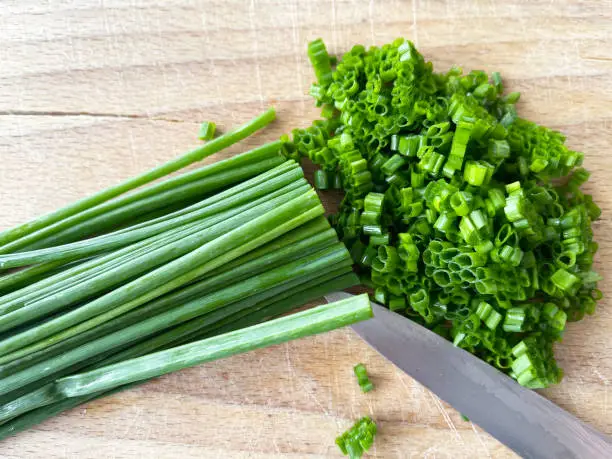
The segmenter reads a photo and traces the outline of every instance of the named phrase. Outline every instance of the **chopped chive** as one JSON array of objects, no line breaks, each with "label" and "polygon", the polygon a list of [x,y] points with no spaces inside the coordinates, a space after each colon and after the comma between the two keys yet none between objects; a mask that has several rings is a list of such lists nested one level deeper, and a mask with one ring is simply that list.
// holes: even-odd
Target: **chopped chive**
[{"label": "chopped chive", "polygon": [[198,136],[200,140],[207,141],[213,139],[215,135],[216,125],[214,122],[206,121],[200,125]]},{"label": "chopped chive", "polygon": [[[400,39],[380,47],[354,46],[327,73],[328,83],[318,82],[317,103],[338,108],[337,115],[293,132],[297,157],[308,157],[323,169],[334,169],[342,175],[345,195],[332,222],[349,246],[359,248],[355,256],[361,277],[371,285],[379,302],[437,331],[445,324],[443,335],[530,387],[545,386],[559,381],[563,372],[556,366],[551,344],[561,338],[567,322],[592,314],[601,295],[596,289],[598,277],[589,275],[597,247],[593,242],[592,222],[601,216],[601,210],[581,188],[590,176],[581,166],[585,155],[567,148],[564,135],[521,117],[516,107],[520,93],[506,93],[500,72],[464,71],[456,67],[445,73],[437,73],[409,40]],[[524,374],[513,370],[509,351],[519,338],[532,338],[545,364],[534,363]],[[549,305],[535,318],[534,309],[523,306],[532,302],[557,305],[564,316]],[[371,209],[369,194],[384,195],[384,207]],[[396,250],[400,263],[380,257],[379,246],[386,256]],[[399,235],[409,235],[413,240],[405,244]],[[445,250],[433,250],[439,241]],[[320,155],[329,149],[334,155]]]},{"label": "chopped chive", "polygon": [[341,435],[336,438],[336,443],[343,455],[347,455],[351,458],[361,458],[364,452],[370,449],[373,444],[377,429],[376,425],[369,416],[365,416],[357,421],[353,426]]},{"label": "chopped chive", "polygon": [[374,386],[369,379],[366,368],[362,363],[356,365],[353,369],[358,381],[360,387],[362,392],[366,393],[372,390]]}]

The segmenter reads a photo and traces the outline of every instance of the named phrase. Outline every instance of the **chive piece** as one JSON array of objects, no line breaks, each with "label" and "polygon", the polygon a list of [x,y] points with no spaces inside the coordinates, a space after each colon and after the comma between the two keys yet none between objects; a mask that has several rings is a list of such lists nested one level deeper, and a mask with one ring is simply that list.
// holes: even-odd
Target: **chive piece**
[{"label": "chive piece", "polygon": [[328,173],[326,171],[320,170],[316,170],[314,174],[314,185],[316,189],[322,190],[326,190],[330,188],[328,177]]},{"label": "chive piece", "polygon": [[571,291],[575,290],[576,285],[579,284],[580,280],[578,277],[565,270],[560,268],[550,278],[553,283],[560,289],[564,291]]},{"label": "chive piece", "polygon": [[320,38],[309,43],[308,48],[308,56],[314,68],[318,80],[321,85],[330,84],[332,76],[331,62],[330,57],[322,40]]},{"label": "chive piece", "polygon": [[205,121],[200,126],[198,137],[201,140],[207,141],[213,139],[215,135],[216,126],[215,122]]},{"label": "chive piece", "polygon": [[360,387],[362,392],[366,393],[372,390],[374,386],[369,379],[366,368],[362,363],[356,365],[353,369],[358,381]]},{"label": "chive piece", "polygon": [[397,154],[387,160],[381,167],[382,172],[389,176],[396,172],[397,170],[405,164],[405,159],[401,155]]},{"label": "chive piece", "polygon": [[413,157],[417,155],[417,152],[421,145],[421,137],[414,135],[408,136],[400,137],[398,143],[398,150],[401,155],[409,157]]},{"label": "chive piece", "polygon": [[364,452],[370,449],[373,444],[377,429],[376,425],[369,416],[365,416],[360,419],[350,428],[336,439],[336,443],[341,450],[342,454],[347,455],[351,458],[361,458]]}]

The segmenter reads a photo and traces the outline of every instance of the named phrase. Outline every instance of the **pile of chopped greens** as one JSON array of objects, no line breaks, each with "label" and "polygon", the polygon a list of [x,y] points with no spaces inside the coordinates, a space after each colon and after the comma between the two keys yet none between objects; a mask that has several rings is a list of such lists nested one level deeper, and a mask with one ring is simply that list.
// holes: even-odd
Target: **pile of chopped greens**
[{"label": "pile of chopped greens", "polygon": [[310,89],[323,116],[306,129],[297,129],[285,141],[285,153],[293,159],[309,158],[321,168],[314,174],[317,188],[342,188],[345,194],[337,214],[330,217],[339,235],[349,249],[364,284],[372,287],[377,301],[431,329],[503,371],[528,388],[541,388],[559,382],[563,375],[554,358],[553,344],[561,339],[568,321],[576,321],[593,312],[602,295],[596,284],[602,278],[591,269],[596,248],[591,225],[602,213],[590,196],[579,189],[590,176],[581,166],[583,155],[566,147],[563,134],[519,117],[515,106],[519,93],[505,93],[499,72],[472,71],[466,75],[456,66],[446,73],[435,73],[410,41],[399,39],[388,45],[367,49],[358,44],[340,58],[330,57],[321,39],[311,42],[308,51],[318,81]]}]

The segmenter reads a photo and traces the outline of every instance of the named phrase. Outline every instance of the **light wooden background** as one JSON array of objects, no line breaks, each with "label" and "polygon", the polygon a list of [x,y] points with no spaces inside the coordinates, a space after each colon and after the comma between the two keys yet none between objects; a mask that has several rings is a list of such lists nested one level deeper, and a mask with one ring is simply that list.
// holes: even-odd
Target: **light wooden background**
[{"label": "light wooden background", "polygon": [[[259,144],[297,126],[307,126],[317,114],[306,92],[313,78],[305,53],[307,41],[322,36],[334,52],[343,52],[356,43],[380,45],[400,36],[411,38],[440,71],[454,65],[502,72],[510,89],[521,91],[520,114],[566,132],[571,147],[586,151],[586,165],[594,174],[589,187],[605,211],[595,230],[601,246],[597,266],[608,280],[612,274],[612,179],[612,3],[599,0],[415,1],[385,0],[192,0],[0,0],[0,227],[8,227],[147,169],[194,145],[199,122],[215,119],[223,129],[244,121],[271,104],[278,108],[279,122],[246,144]],[[174,374],[127,393],[83,406],[0,444],[0,456],[6,458],[196,458],[304,458],[339,457],[333,438],[361,415],[370,414],[381,429],[371,456],[382,458],[438,458],[513,457],[512,453],[375,353],[347,329],[237,357]],[[607,397],[612,378],[610,335],[612,331],[610,300],[604,300],[595,316],[571,326],[558,352],[567,376],[561,385],[545,392],[547,397],[598,428],[612,435],[612,407]],[[371,394],[360,395],[351,366],[364,361],[377,387]],[[602,287],[609,299],[612,290],[605,281]]]}]

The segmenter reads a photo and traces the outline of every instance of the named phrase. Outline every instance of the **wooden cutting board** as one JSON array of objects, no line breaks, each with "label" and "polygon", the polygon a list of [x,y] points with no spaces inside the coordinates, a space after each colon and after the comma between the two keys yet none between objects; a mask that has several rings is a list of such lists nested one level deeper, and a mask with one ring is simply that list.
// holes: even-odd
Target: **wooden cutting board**
[{"label": "wooden cutting board", "polygon": [[[322,36],[333,52],[343,53],[356,43],[381,45],[400,36],[411,38],[440,71],[454,65],[501,72],[509,89],[521,91],[520,114],[567,133],[570,147],[586,152],[585,165],[594,173],[589,188],[605,212],[594,228],[601,246],[596,267],[608,280],[612,274],[612,182],[609,177],[612,164],[612,5],[609,1],[531,0],[527,1],[273,0],[132,0],[1,0],[0,11],[0,228],[16,224],[145,170],[196,144],[197,127],[202,120],[215,120],[225,129],[244,121],[271,104],[278,108],[279,122],[244,144],[257,145],[295,127],[306,127],[317,114],[306,92],[313,77],[305,53],[307,41]],[[120,395],[77,408],[0,444],[0,457],[27,458],[289,458],[340,457],[333,439],[358,417],[368,414],[378,422],[380,433],[370,457],[391,458],[425,457],[440,458],[514,457],[510,451],[378,355],[347,329],[239,356],[170,375]],[[612,434],[612,409],[607,393],[612,380],[612,311],[609,300],[604,300],[595,316],[570,326],[557,352],[567,377],[559,386],[544,392],[547,397],[608,434]],[[360,394],[351,369],[358,361],[366,364],[377,389],[368,395]],[[602,288],[609,298],[612,290],[604,281]]]}]

